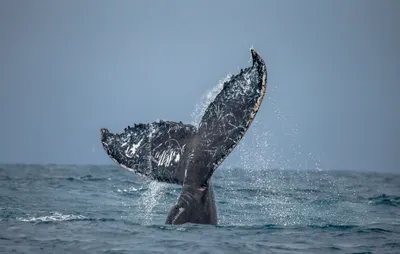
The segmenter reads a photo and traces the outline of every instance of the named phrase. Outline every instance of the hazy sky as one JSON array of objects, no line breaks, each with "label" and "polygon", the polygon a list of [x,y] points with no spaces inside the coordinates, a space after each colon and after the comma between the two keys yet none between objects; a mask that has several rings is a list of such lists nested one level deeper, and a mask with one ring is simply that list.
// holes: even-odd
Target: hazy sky
[{"label": "hazy sky", "polygon": [[115,1],[10,1],[0,1],[0,163],[113,163],[101,148],[99,129],[104,126],[117,133],[128,125],[161,119],[192,122],[191,114],[203,95],[228,74],[250,65],[249,47],[253,46],[263,57],[268,67],[268,83],[267,94],[249,134],[241,146],[242,152],[236,149],[225,164],[242,165],[243,161],[253,156],[252,161],[268,161],[268,167],[282,166],[296,169],[310,160],[318,161],[323,168],[387,171],[400,171],[400,121],[399,117],[400,73],[400,1],[374,1],[294,1]]}]

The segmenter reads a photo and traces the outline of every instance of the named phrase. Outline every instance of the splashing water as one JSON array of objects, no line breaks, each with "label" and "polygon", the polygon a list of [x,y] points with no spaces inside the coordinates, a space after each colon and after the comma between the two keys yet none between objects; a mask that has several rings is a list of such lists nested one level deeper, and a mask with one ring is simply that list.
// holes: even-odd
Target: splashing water
[{"label": "splashing water", "polygon": [[[298,128],[285,124],[290,115],[276,106],[276,101],[269,97],[270,105],[274,108],[275,120],[280,122],[280,127],[284,130],[283,135],[274,135],[274,131],[269,128],[266,123],[261,123],[255,120],[248,132],[236,149],[240,159],[239,166],[249,180],[246,188],[257,191],[253,198],[258,206],[260,213],[273,217],[275,221],[285,225],[293,225],[307,223],[303,218],[310,218],[311,212],[320,217],[341,218],[333,211],[318,211],[318,207],[311,205],[298,206],[298,202],[294,202],[291,197],[285,194],[293,191],[297,183],[290,182],[292,178],[297,178],[304,183],[304,190],[299,190],[299,198],[309,198],[313,190],[318,189],[319,184],[328,182],[330,191],[335,195],[340,195],[339,189],[334,180],[322,172],[318,182],[310,182],[307,170],[321,171],[321,161],[311,153],[306,154],[302,152],[303,149],[296,139],[299,133]],[[151,213],[165,195],[166,184],[154,181],[149,184],[147,190],[140,198],[143,209],[144,216],[143,220],[145,224],[151,223],[152,219]],[[229,81],[231,74],[204,95],[192,114],[192,125],[198,125],[206,109],[222,89],[224,82]],[[240,213],[233,215],[222,216],[219,222],[232,224],[234,220],[236,225],[249,225],[254,216],[245,203],[236,204],[240,209]],[[228,179],[224,184],[232,195],[238,195],[238,188],[236,183],[230,183]],[[296,165],[297,171],[287,172],[291,165]],[[270,95],[276,91],[277,86],[270,88]],[[220,198],[228,200],[235,200],[233,196]],[[329,202],[335,202],[335,197],[328,197]],[[291,146],[284,146],[284,144],[288,142]],[[271,169],[278,169],[272,173]]]},{"label": "splashing water", "polygon": [[164,191],[168,184],[155,181],[152,181],[148,183],[147,190],[141,195],[140,200],[140,205],[142,209],[143,213],[142,214],[144,218],[143,219],[144,224],[147,225],[151,224],[152,220],[152,212],[162,197],[164,193]]},{"label": "splashing water", "polygon": [[203,115],[210,104],[221,91],[223,89],[223,85],[225,82],[229,82],[232,76],[233,75],[229,74],[226,77],[210,90],[204,95],[202,97],[200,101],[195,107],[194,111],[192,114],[192,125],[197,126],[200,122]]},{"label": "splashing water", "polygon": [[[261,214],[265,214],[265,217],[272,216],[274,220],[284,225],[309,224],[309,218],[318,217],[328,218],[332,221],[343,219],[343,215],[337,214],[336,209],[326,211],[319,208],[318,202],[326,202],[335,203],[343,191],[336,181],[323,170],[321,160],[311,153],[306,153],[297,140],[299,132],[298,128],[286,123],[290,116],[276,106],[276,102],[269,97],[269,106],[273,108],[274,118],[280,129],[277,133],[284,133],[274,136],[274,130],[265,123],[261,123],[256,120],[236,149],[237,155],[240,159],[238,168],[244,172],[249,184],[243,187],[250,190],[257,190],[257,194],[251,197],[255,201]],[[222,221],[233,221],[238,225],[248,225],[254,216],[251,209],[246,208],[246,204],[234,204],[239,207],[242,213],[227,219],[222,217]],[[321,185],[328,186],[327,194],[322,200],[318,200],[314,203],[299,206],[295,199],[314,199],[314,193]],[[227,187],[233,195],[221,198],[230,200],[231,198],[241,194],[236,185],[228,183]],[[309,179],[310,170],[314,172],[319,172],[320,177],[317,181]],[[274,86],[269,93],[274,93],[278,86]],[[294,198],[286,193],[297,193]],[[292,168],[298,171],[287,171]],[[298,189],[299,184],[304,187]],[[232,172],[232,168],[227,170]]]}]

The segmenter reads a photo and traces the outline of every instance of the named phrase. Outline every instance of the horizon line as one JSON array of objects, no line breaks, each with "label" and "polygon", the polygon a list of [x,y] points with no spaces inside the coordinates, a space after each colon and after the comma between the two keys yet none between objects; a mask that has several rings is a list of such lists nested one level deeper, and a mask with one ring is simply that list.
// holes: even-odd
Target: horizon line
[{"label": "horizon line", "polygon": [[[371,169],[362,169],[340,168],[298,168],[299,169],[293,168],[272,167],[270,168],[263,168],[266,170],[277,170],[300,171],[311,171],[324,172],[328,171],[333,172],[333,171],[340,172],[346,171],[347,172],[353,172],[376,173],[389,173],[400,174],[400,172],[387,170],[378,171]],[[19,162],[14,162],[10,163],[4,162],[0,162],[0,166],[3,165],[22,165],[26,166],[35,165],[40,165],[63,166],[107,166],[120,167],[120,165],[109,163],[49,163],[41,163]],[[219,167],[222,169],[243,169],[243,167],[234,165],[230,165],[226,166]]]}]

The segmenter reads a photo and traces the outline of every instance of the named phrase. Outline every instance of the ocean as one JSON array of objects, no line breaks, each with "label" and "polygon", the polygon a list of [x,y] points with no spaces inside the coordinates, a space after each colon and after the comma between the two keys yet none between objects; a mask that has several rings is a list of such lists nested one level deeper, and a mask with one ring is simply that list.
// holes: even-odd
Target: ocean
[{"label": "ocean", "polygon": [[219,226],[187,224],[176,226],[164,225],[169,209],[174,205],[180,192],[180,186],[149,181],[126,171],[116,165],[0,165],[0,252],[5,253],[235,253],[400,253],[400,174],[334,171],[262,169],[218,168],[213,178],[213,182],[218,210]]}]

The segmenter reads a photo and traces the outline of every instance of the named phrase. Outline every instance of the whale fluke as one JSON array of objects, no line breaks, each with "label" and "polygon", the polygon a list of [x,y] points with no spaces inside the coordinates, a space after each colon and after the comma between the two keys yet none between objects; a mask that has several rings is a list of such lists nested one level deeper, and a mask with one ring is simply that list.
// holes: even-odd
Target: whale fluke
[{"label": "whale fluke", "polygon": [[173,224],[179,224],[188,222],[197,223],[216,224],[217,218],[213,191],[210,179],[217,168],[237,145],[245,134],[259,109],[266,90],[267,82],[267,72],[265,64],[260,54],[251,48],[252,66],[241,70],[238,74],[232,76],[223,83],[222,89],[215,98],[208,106],[198,126],[170,121],[161,121],[145,124],[136,124],[132,127],[128,126],[121,134],[112,134],[105,128],[101,128],[101,141],[105,150],[110,157],[123,168],[148,178],[154,180],[182,185],[182,191],[177,203],[170,211],[166,223]]},{"label": "whale fluke", "polygon": [[184,169],[186,165],[185,157],[189,146],[196,132],[196,128],[192,125],[168,121],[160,121],[147,124],[136,124],[132,127],[125,128],[124,132],[117,134],[110,133],[107,129],[101,128],[101,141],[106,152],[114,161],[127,170],[151,179],[163,182],[174,183],[182,185],[184,178]]}]

